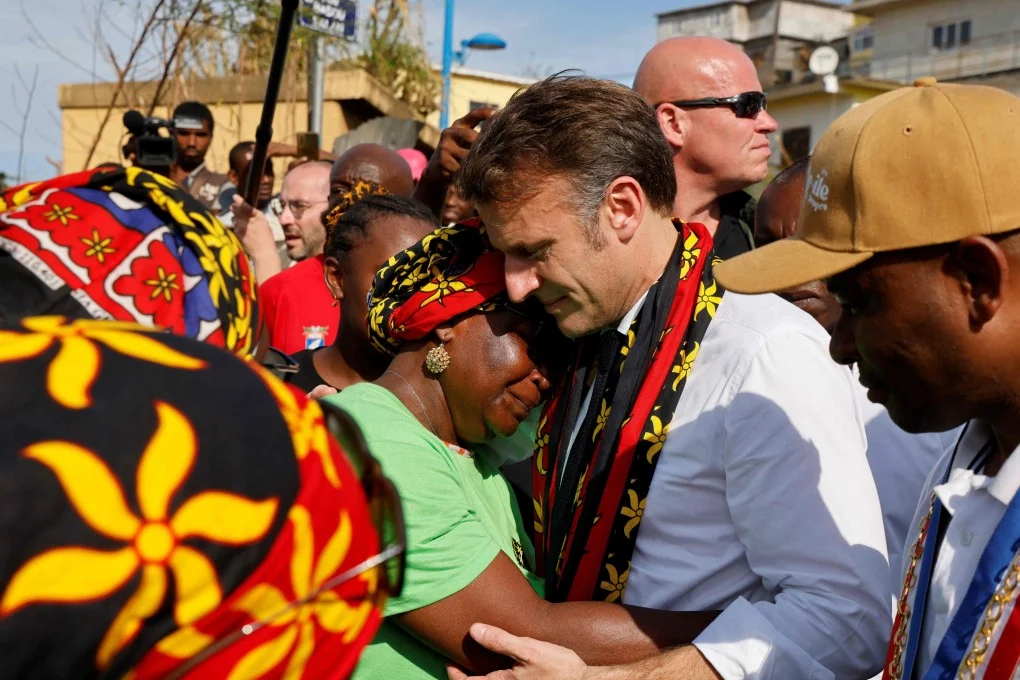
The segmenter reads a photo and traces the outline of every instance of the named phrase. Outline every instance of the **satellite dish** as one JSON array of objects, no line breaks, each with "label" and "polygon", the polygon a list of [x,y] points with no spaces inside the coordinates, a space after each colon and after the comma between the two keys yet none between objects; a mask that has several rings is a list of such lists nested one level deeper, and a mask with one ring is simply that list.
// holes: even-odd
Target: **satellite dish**
[{"label": "satellite dish", "polygon": [[814,50],[810,56],[808,63],[809,72],[819,76],[826,76],[834,73],[839,63],[839,56],[836,50],[829,46],[821,46]]}]

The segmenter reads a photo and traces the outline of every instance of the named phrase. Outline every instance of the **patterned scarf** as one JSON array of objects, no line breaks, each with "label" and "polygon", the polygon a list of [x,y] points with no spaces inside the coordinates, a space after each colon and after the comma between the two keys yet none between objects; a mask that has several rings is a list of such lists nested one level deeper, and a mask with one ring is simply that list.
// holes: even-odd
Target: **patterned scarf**
[{"label": "patterned scarf", "polygon": [[474,219],[451,226],[438,228],[412,247],[391,257],[376,274],[369,302],[369,338],[379,351],[393,355],[404,341],[422,339],[440,325],[471,310],[492,311],[507,303],[503,254],[492,247],[480,220]]},{"label": "patterned scarf", "polygon": [[674,222],[681,235],[662,278],[650,291],[622,346],[603,393],[592,397],[601,410],[591,440],[583,443],[584,467],[577,488],[559,489],[572,423],[568,413],[575,413],[588,387],[586,377],[598,336],[581,343],[574,365],[544,409],[539,425],[533,471],[536,551],[539,568],[546,580],[546,598],[553,601],[621,600],[651,481],[676,407],[706,331],[723,293],[712,277],[712,239],[703,224]]},{"label": "patterned scarf", "polygon": [[[323,410],[258,367],[207,344],[121,322],[32,317],[0,332],[0,457],[0,542],[5,547],[0,562],[0,677],[163,678],[203,650],[255,621],[268,624],[199,662],[189,677],[242,678],[345,678],[379,624],[382,602],[376,569],[315,595],[316,588],[380,551],[362,485],[338,445],[325,430]],[[289,610],[287,604],[311,595],[311,601]]]},{"label": "patterned scarf", "polygon": [[175,183],[165,177],[136,168],[115,167],[92,170],[16,187],[0,194],[0,319],[55,313],[74,318],[114,319],[162,328],[246,355],[253,351],[257,313],[252,273],[239,241],[212,213]]}]

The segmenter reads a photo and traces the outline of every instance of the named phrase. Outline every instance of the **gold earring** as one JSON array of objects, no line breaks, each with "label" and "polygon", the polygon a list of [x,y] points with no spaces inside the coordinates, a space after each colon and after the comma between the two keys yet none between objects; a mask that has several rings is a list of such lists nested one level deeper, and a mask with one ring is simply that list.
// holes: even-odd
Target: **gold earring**
[{"label": "gold earring", "polygon": [[335,308],[336,307],[338,306],[339,302],[338,298],[334,297],[332,301],[331,306]]},{"label": "gold earring", "polygon": [[445,342],[427,351],[425,362],[425,366],[428,372],[436,376],[438,376],[446,370],[450,363],[451,358],[449,354],[445,349]]}]

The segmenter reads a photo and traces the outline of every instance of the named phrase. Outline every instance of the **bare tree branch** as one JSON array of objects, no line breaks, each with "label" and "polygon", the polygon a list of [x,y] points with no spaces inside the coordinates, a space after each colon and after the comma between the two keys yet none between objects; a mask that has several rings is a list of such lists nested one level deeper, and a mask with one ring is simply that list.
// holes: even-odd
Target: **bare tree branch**
[{"label": "bare tree branch", "polygon": [[142,29],[140,36],[130,52],[123,69],[118,75],[118,79],[113,89],[112,95],[103,118],[100,124],[86,158],[83,169],[87,169],[90,164],[103,133],[118,99],[124,87],[125,82],[136,57],[144,44],[147,36],[166,0],[159,0],[156,4]]},{"label": "bare tree branch", "polygon": [[202,6],[202,2],[198,0],[195,4],[192,11],[183,25],[178,31],[177,37],[172,50],[168,58],[166,59],[162,75],[157,85],[156,90],[146,115],[151,116],[161,96],[163,88],[169,75],[173,62],[177,59],[179,51],[185,39],[188,35],[190,25],[193,20]]},{"label": "bare tree branch", "polygon": [[[17,167],[19,182],[23,175],[23,165],[25,138],[27,127],[38,79],[38,65],[34,70],[31,86],[26,88],[28,96],[26,106],[22,118],[21,128],[19,133],[19,147]],[[20,72],[15,68],[19,80],[24,86],[24,81],[21,77]]]}]

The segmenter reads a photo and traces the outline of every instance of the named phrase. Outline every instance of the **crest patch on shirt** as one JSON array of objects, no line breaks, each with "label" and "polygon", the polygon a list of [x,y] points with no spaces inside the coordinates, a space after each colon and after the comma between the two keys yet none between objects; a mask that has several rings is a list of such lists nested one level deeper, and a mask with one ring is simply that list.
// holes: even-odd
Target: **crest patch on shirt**
[{"label": "crest patch on shirt", "polygon": [[325,345],[325,340],[329,327],[327,326],[310,326],[302,328],[305,341],[305,349],[309,350],[321,348]]}]

